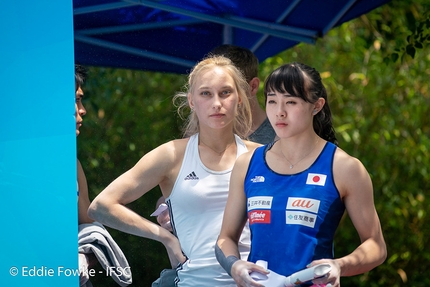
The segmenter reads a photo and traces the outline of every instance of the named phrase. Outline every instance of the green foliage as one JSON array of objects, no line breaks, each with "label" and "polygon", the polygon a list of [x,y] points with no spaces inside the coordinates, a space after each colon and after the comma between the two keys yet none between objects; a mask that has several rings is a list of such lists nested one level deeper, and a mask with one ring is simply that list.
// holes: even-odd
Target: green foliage
[{"label": "green foliage", "polygon": [[[403,10],[404,18],[397,19],[395,18],[391,19],[390,25],[384,25],[385,39],[392,39],[396,42],[392,51],[384,60],[387,64],[388,61],[403,61],[408,57],[413,59],[418,51],[428,46],[430,42],[430,4],[423,1],[416,1],[412,3],[409,1],[404,1],[396,0],[394,5]],[[386,37],[388,33],[391,37]]]},{"label": "green foliage", "polygon": [[[427,44],[429,27],[426,0],[412,1],[395,0],[370,13],[334,29],[314,46],[302,44],[268,59],[260,65],[261,80],[265,78],[273,69],[286,62],[297,61],[311,65],[320,71],[327,89],[340,147],[363,162],[372,177],[375,203],[381,222],[388,249],[388,257],[385,263],[366,274],[342,278],[342,286],[426,286],[430,284],[427,268],[430,264],[430,222],[428,208],[430,204],[430,138],[430,122],[428,114],[430,103],[430,48]],[[186,80],[185,76],[137,71],[97,68],[91,68],[85,88],[87,113],[78,141],[78,154],[87,174],[91,200],[115,178],[131,167],[148,151],[169,140],[181,137],[180,127],[181,123],[171,102],[172,96],[181,89]],[[111,230],[112,234],[126,255],[132,267],[134,286],[149,286],[163,268],[169,268],[167,255],[160,243]],[[336,235],[335,249],[337,258],[349,253],[361,242],[349,218],[345,216]],[[156,188],[129,206],[147,219],[154,208],[160,191]],[[412,57],[398,54],[402,61],[386,61],[400,47],[405,47],[412,43],[416,49]],[[116,286],[112,279],[101,276],[93,280],[94,286]],[[261,92],[259,101],[264,102]]]}]

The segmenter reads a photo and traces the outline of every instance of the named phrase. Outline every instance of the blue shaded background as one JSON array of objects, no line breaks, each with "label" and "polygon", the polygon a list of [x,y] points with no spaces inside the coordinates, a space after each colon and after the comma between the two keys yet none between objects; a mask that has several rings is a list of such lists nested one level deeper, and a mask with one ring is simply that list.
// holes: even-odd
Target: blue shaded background
[{"label": "blue shaded background", "polygon": [[[1,65],[0,70],[2,118],[0,122],[0,210],[2,234],[0,238],[1,253],[0,268],[1,286],[78,286],[78,276],[58,275],[58,268],[77,270],[77,262],[76,141],[74,111],[74,78],[72,1],[39,1],[25,0],[23,1],[3,1],[0,10],[1,47],[0,60]],[[39,271],[39,276],[29,276],[33,268]],[[10,275],[12,266],[19,273],[15,276]],[[46,273],[48,269],[53,269],[51,277]],[[21,273],[25,268],[28,272],[26,277]]]}]

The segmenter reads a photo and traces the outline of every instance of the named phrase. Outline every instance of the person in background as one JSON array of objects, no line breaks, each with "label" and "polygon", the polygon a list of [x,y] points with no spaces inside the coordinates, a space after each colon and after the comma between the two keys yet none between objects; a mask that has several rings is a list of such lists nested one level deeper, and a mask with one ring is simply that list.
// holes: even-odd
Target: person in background
[{"label": "person in background", "polygon": [[[171,141],[159,146],[142,157],[137,164],[114,181],[94,199],[89,209],[89,216],[107,225],[127,233],[159,241],[164,244],[169,254],[173,254],[178,264],[176,282],[178,287],[193,286],[236,286],[233,279],[221,268],[215,257],[214,248],[221,226],[222,218],[227,198],[231,170],[238,156],[256,148],[260,144],[240,139],[246,136],[251,126],[250,104],[248,100],[249,86],[242,74],[226,57],[207,57],[198,63],[189,74],[187,92],[176,94],[175,99],[181,101],[178,108],[179,114],[188,109],[192,110],[185,125],[184,138]],[[146,219],[125,206],[138,199],[159,184],[163,196],[169,209],[173,233]],[[249,252],[249,231],[244,231],[239,242],[240,257],[246,259]]]},{"label": "person in background", "polygon": [[[127,261],[121,250],[105,228],[100,224],[96,222],[88,216],[88,209],[90,205],[90,201],[88,193],[88,187],[85,173],[79,160],[77,160],[78,204],[78,263],[80,274],[80,279],[79,286],[91,287],[92,285],[90,281],[89,270],[99,265],[105,269],[108,267],[114,267],[122,270],[120,275],[115,272],[111,272],[111,277],[121,286],[126,286],[132,283],[131,271],[127,272],[129,269]],[[87,112],[82,102],[84,96],[83,85],[86,79],[87,73],[86,69],[82,65],[75,64],[75,108],[76,130],[76,137],[80,134],[80,128],[83,123],[83,117]],[[103,236],[109,246],[105,246],[96,242]]]},{"label": "person in background", "polygon": [[252,120],[252,125],[251,129],[246,136],[247,136],[249,140],[262,144],[267,144],[274,141],[276,137],[276,134],[267,117],[266,113],[260,105],[258,101],[257,95],[260,83],[260,80],[258,76],[259,61],[253,52],[246,48],[228,44],[224,44],[213,49],[210,53],[210,55],[214,55],[223,56],[229,58],[238,69],[241,70],[250,86],[249,103],[250,101]]},{"label": "person in background", "polygon": [[[77,190],[78,198],[78,225],[83,224],[88,224],[94,221],[89,217],[87,213],[90,203],[88,192],[88,187],[85,173],[78,158],[77,161],[77,172],[78,192]],[[80,135],[80,130],[79,130],[83,123],[83,117],[86,113],[86,110],[82,102],[84,95],[83,89],[82,88],[87,76],[87,71],[83,66],[76,64],[75,67],[75,109],[76,131],[76,136]],[[84,284],[88,281],[88,272],[84,272],[91,266],[93,266],[98,262],[93,254],[87,254],[79,253],[80,282],[80,286]]]},{"label": "person in background", "polygon": [[[83,116],[87,113],[82,101],[84,97],[84,93],[82,87],[85,81],[87,74],[86,70],[83,66],[75,64],[75,109],[76,131],[76,136],[80,135],[80,130],[79,130],[83,123]],[[81,164],[79,160],[77,160],[78,189],[78,224],[89,223],[94,221],[88,216],[87,211],[90,204],[87,182],[85,174]]]},{"label": "person in background", "polygon": [[[313,280],[314,284],[324,284],[339,287],[341,276],[352,276],[366,272],[379,265],[385,260],[387,253],[379,219],[374,205],[372,183],[369,175],[362,163],[338,147],[332,122],[331,113],[327,100],[327,93],[319,74],[315,69],[300,63],[291,63],[282,66],[272,72],[266,80],[264,89],[267,115],[279,138],[276,142],[258,148],[239,157],[233,169],[228,200],[225,211],[222,227],[216,248],[216,256],[220,263],[235,280],[238,286],[263,286],[264,282],[258,282],[249,275],[253,271],[269,276],[281,275],[286,276],[303,269],[323,263],[329,264],[331,269],[327,276]],[[333,258],[333,236],[346,209],[359,235],[361,243],[351,254],[338,258]],[[237,239],[247,219],[249,220],[252,237],[251,250],[248,261],[240,259],[237,247]],[[254,263],[259,260],[267,261],[270,272]],[[313,284],[309,282],[300,285],[307,286]]]}]

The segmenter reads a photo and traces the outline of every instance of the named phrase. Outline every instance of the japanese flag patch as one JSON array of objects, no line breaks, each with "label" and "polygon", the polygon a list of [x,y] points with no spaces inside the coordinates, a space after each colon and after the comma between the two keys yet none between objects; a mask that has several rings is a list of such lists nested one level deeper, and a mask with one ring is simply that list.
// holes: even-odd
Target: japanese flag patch
[{"label": "japanese flag patch", "polygon": [[310,173],[309,173],[307,177],[306,184],[310,185],[314,185],[325,186],[327,175],[322,174]]}]

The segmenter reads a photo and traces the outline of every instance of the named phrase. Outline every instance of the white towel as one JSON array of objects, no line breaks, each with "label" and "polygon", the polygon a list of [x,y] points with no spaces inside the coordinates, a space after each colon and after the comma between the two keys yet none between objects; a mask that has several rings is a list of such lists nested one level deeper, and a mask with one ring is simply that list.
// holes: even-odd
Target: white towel
[{"label": "white towel", "polygon": [[[122,251],[103,225],[98,222],[94,222],[90,224],[79,224],[78,242],[79,246],[78,249],[79,253],[94,253],[96,257],[104,269],[109,271],[105,272],[108,274],[122,287],[129,286],[132,282],[132,278],[131,269]],[[89,281],[87,283],[91,284]],[[92,285],[85,285],[90,286]]]}]

